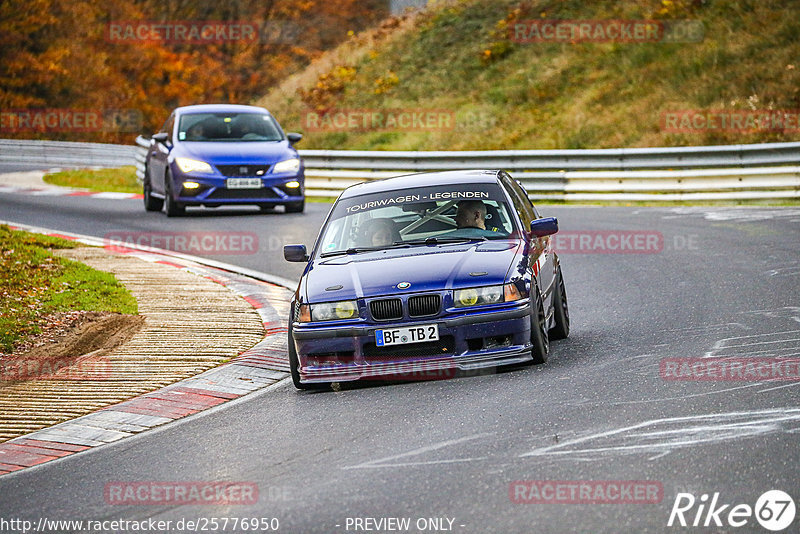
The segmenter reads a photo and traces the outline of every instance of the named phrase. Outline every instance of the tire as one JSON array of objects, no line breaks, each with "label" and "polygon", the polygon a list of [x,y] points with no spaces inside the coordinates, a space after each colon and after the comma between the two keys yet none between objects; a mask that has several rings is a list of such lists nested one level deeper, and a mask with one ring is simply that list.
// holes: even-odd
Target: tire
[{"label": "tire", "polygon": [[530,319],[531,323],[531,347],[532,363],[537,365],[546,363],[548,358],[549,346],[549,340],[546,316],[544,311],[542,295],[535,280],[532,280],[534,299],[531,304],[532,308]]},{"label": "tire", "polygon": [[555,340],[568,338],[570,330],[570,322],[566,291],[560,264],[557,269],[555,285],[555,292],[553,300],[554,316],[554,326],[549,332],[550,338]]},{"label": "tire", "polygon": [[171,172],[168,171],[165,180],[166,185],[165,188],[165,197],[164,206],[167,217],[177,217],[183,215],[185,212],[185,206],[175,201],[172,195],[172,177]]},{"label": "tire", "polygon": [[304,211],[305,200],[302,201],[285,204],[285,213],[303,213]]},{"label": "tire", "polygon": [[164,202],[164,200],[152,196],[152,188],[149,180],[146,176],[143,185],[143,199],[145,210],[149,212],[157,212],[162,210]]},{"label": "tire", "polygon": [[296,352],[296,348],[293,340],[292,327],[292,323],[293,319],[290,317],[288,332],[288,352],[290,372],[294,386],[300,390],[323,390],[331,388],[329,383],[314,383],[309,384],[300,382],[299,367],[299,360]]}]

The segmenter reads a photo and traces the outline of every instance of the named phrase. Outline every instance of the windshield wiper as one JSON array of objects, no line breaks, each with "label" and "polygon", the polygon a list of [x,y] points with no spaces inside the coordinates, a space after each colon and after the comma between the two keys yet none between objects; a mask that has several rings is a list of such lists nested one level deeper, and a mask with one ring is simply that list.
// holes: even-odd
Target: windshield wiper
[{"label": "windshield wiper", "polygon": [[397,248],[401,248],[407,246],[407,243],[403,242],[396,242],[390,245],[386,245],[367,247],[354,247],[343,250],[340,250],[320,253],[320,257],[323,258],[341,255],[348,255],[361,253],[375,251]]},{"label": "windshield wiper", "polygon": [[410,245],[434,245],[448,243],[456,243],[478,241],[485,241],[489,239],[484,236],[458,237],[454,236],[452,237],[444,236],[442,237],[431,237],[424,239],[419,239],[406,241],[403,243]]},{"label": "windshield wiper", "polygon": [[419,239],[404,241],[397,241],[391,244],[378,246],[366,247],[354,247],[343,250],[324,252],[320,254],[320,258],[324,258],[336,256],[357,254],[367,252],[424,245],[428,246],[433,245],[449,243],[460,243],[478,241],[486,241],[490,238],[484,236],[456,237],[443,236],[445,237],[431,237],[424,239]]}]

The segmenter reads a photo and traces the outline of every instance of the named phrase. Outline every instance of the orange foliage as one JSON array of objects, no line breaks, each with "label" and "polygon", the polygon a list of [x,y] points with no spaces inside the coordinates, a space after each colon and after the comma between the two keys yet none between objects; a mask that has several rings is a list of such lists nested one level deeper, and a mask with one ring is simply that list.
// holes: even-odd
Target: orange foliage
[{"label": "orange foliage", "polygon": [[[347,38],[348,31],[359,31],[383,19],[387,2],[379,0],[241,0],[224,3],[215,1],[109,0],[100,3],[89,0],[4,0],[0,20],[0,112],[43,109],[124,110],[127,117],[141,117],[138,125],[91,132],[12,130],[0,123],[0,137],[67,139],[130,143],[136,134],[156,131],[174,106],[218,102],[246,103],[268,92],[270,86],[309,63],[313,58]],[[235,39],[197,43],[147,40],[116,41],[109,36],[110,24],[124,22],[157,22],[161,23],[212,22],[230,24],[245,22],[254,24],[260,34],[252,39]]]}]

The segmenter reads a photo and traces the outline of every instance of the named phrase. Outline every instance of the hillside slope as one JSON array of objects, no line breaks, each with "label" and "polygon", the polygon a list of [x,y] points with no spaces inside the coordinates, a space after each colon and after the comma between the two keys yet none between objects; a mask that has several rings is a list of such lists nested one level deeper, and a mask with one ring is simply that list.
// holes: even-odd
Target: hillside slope
[{"label": "hillside slope", "polygon": [[[683,111],[716,112],[717,119],[732,111],[794,110],[796,120],[800,102],[800,2],[788,0],[632,0],[585,2],[577,0],[491,0],[464,0],[447,3],[414,16],[386,22],[383,28],[357,37],[310,66],[308,71],[288,80],[258,101],[276,114],[287,129],[305,132],[304,148],[438,150],[640,147],[764,142],[800,139],[797,122],[785,127],[754,128],[746,122],[729,127],[676,123],[668,130],[665,114]],[[522,42],[513,28],[534,19],[541,21],[556,20],[689,21],[700,25],[704,35],[688,42],[644,41],[621,42],[565,41]],[[441,120],[437,125],[387,125],[387,120],[427,110],[435,110]],[[344,110],[351,125],[336,121],[308,122],[323,111]],[[353,129],[353,122],[366,120],[368,129]],[[381,111],[389,113],[377,121],[368,118]]]}]

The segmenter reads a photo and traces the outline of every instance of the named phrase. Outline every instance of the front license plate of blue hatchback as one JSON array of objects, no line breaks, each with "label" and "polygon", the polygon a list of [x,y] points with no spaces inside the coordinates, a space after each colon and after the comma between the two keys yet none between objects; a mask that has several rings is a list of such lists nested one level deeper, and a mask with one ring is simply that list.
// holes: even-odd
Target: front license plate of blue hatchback
[{"label": "front license plate of blue hatchback", "polygon": [[429,325],[420,325],[412,327],[379,330],[375,331],[376,345],[380,347],[385,346],[398,345],[434,341],[439,339],[438,325],[433,324]]},{"label": "front license plate of blue hatchback", "polygon": [[226,188],[231,189],[254,189],[261,188],[262,182],[260,178],[230,178],[226,180]]}]

